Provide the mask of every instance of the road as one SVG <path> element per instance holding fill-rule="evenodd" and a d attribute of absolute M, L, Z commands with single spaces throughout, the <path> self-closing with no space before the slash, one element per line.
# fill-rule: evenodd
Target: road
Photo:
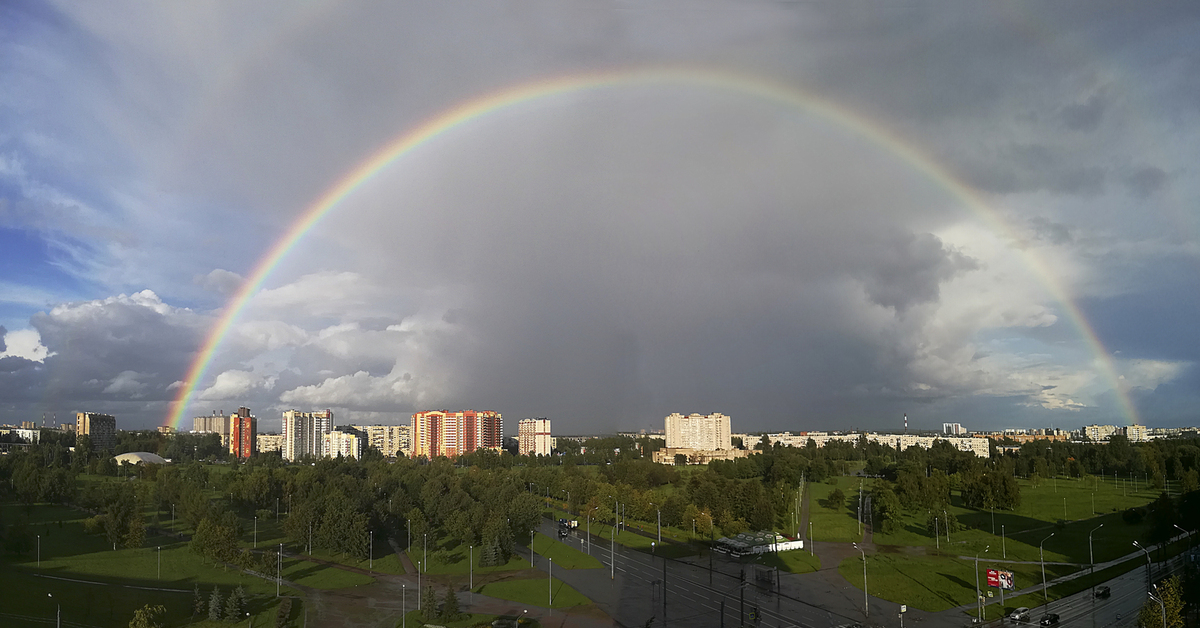
<path fill-rule="evenodd" d="M 591 535 L 590 554 L 604 563 L 604 569 L 576 570 L 556 569 L 553 574 L 593 600 L 621 626 L 642 626 L 652 617 L 654 626 L 739 626 L 739 616 L 745 613 L 745 624 L 767 628 L 797 627 L 816 628 L 852 623 L 853 619 L 818 607 L 806 601 L 793 598 L 787 588 L 782 596 L 774 592 L 775 582 L 756 584 L 753 565 L 746 565 L 745 584 L 741 578 L 741 564 L 720 554 L 714 556 L 714 570 L 710 573 L 706 563 L 697 564 L 651 556 Z M 576 531 L 566 541 L 573 546 L 588 553 L 587 533 Z M 553 537 L 557 534 L 557 523 L 543 520 L 538 531 Z M 546 561 L 537 556 L 536 566 L 545 571 Z M 750 614 L 756 608 L 757 621 L 751 621 Z"/>

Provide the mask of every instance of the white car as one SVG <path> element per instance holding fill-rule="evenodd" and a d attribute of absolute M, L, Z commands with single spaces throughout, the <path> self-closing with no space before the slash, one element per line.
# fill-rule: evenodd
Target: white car
<path fill-rule="evenodd" d="M 1010 621 L 1014 623 L 1026 623 L 1030 621 L 1030 609 L 1027 607 L 1020 607 L 1013 610 L 1008 616 Z"/>

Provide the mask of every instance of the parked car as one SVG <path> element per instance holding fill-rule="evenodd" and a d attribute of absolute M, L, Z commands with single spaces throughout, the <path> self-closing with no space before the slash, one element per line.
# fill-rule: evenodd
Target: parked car
<path fill-rule="evenodd" d="M 1011 622 L 1016 623 L 1022 623 L 1031 621 L 1029 616 L 1030 610 L 1028 607 L 1019 607 L 1011 612 L 1008 617 Z"/>
<path fill-rule="evenodd" d="M 1040 623 L 1041 626 L 1053 626 L 1058 624 L 1060 619 L 1058 614 L 1054 613 L 1047 613 L 1041 618 Z"/>
<path fill-rule="evenodd" d="M 1094 591 L 1094 597 L 1104 599 L 1111 597 L 1111 590 L 1109 586 L 1097 586 Z"/>

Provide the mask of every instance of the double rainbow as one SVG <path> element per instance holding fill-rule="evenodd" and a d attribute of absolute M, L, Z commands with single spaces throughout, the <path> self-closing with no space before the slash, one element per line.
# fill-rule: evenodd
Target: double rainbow
<path fill-rule="evenodd" d="M 555 95 L 621 88 L 636 85 L 679 85 L 733 92 L 802 111 L 838 125 L 878 145 L 958 198 L 997 232 L 1015 237 L 1012 228 L 980 195 L 918 149 L 881 125 L 793 87 L 750 77 L 706 70 L 682 69 L 616 71 L 570 76 L 518 85 L 469 100 L 439 114 L 395 138 L 349 172 L 310 205 L 260 261 L 226 307 L 187 372 L 165 423 L 181 430 L 192 397 L 231 328 L 278 264 L 320 220 L 364 184 L 396 161 L 453 129 L 482 120 L 492 114 Z M 1113 386 L 1123 418 L 1130 424 L 1137 423 L 1137 413 L 1119 379 L 1111 357 L 1085 317 L 1044 262 L 1033 253 L 1023 253 L 1027 264 L 1061 305 L 1066 316 L 1088 346 L 1103 377 Z"/>

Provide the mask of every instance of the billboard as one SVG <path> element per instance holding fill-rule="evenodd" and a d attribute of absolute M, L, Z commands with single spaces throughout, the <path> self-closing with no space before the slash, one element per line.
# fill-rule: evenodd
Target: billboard
<path fill-rule="evenodd" d="M 1013 573 L 1010 571 L 1004 571 L 993 569 L 987 569 L 987 586 L 991 587 L 995 587 L 1003 589 L 1014 590 L 1014 584 Z"/>

